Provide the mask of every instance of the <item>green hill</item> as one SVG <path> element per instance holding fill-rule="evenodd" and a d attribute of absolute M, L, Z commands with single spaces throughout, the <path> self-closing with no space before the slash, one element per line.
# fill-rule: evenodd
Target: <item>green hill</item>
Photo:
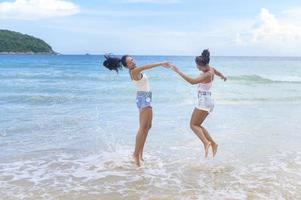
<path fill-rule="evenodd" d="M 42 40 L 29 35 L 23 34 L 17 32 L 6 30 L 0 30 L 0 53 L 10 53 L 15 54 L 13 53 L 19 54 L 17 53 L 32 54 L 40 53 L 45 54 L 55 54 L 55 53 L 52 49 L 52 47 Z"/>

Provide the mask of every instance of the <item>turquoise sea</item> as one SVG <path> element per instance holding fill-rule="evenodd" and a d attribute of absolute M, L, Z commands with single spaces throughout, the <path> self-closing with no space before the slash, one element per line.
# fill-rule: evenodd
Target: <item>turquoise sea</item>
<path fill-rule="evenodd" d="M 130 199 L 301 199 L 301 58 L 269 57 L 212 57 L 212 65 L 229 77 L 226 83 L 216 77 L 213 87 L 213 96 L 215 100 L 215 109 L 205 121 L 205 126 L 219 144 L 219 150 L 216 158 L 205 159 L 202 145 L 189 128 L 189 122 L 196 98 L 196 87 L 188 84 L 172 71 L 164 68 L 156 68 L 146 72 L 150 80 L 153 96 L 154 121 L 145 148 L 145 161 L 140 168 L 135 167 L 131 160 L 138 123 L 138 112 L 135 102 L 136 88 L 131 82 L 126 69 L 117 74 L 102 67 L 103 56 L 84 56 L 70 55 L 50 56 L 0 55 L 0 199 Z M 194 63 L 194 57 L 184 56 L 134 56 L 138 65 L 165 60 L 171 61 L 188 74 L 195 75 L 199 74 Z"/>

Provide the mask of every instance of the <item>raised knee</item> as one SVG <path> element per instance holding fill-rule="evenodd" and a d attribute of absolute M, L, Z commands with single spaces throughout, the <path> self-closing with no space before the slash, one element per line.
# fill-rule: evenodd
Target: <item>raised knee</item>
<path fill-rule="evenodd" d="M 148 129 L 151 129 L 152 128 L 152 124 L 150 123 L 148 127 Z"/>
<path fill-rule="evenodd" d="M 190 129 L 192 129 L 193 130 L 196 125 L 192 123 L 190 123 Z"/>

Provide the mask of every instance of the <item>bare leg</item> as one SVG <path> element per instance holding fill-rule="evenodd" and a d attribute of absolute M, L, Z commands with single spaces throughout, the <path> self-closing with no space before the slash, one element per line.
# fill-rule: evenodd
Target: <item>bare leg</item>
<path fill-rule="evenodd" d="M 194 110 L 191 117 L 190 126 L 193 131 L 199 138 L 203 143 L 205 151 L 205 157 L 209 156 L 208 155 L 208 150 L 211 144 L 211 143 L 206 137 L 204 133 L 202 127 L 201 129 L 201 125 L 207 116 L 208 114 L 208 112 L 202 110 L 194 109 Z"/>
<path fill-rule="evenodd" d="M 148 118 L 148 128 L 147 132 L 144 136 L 142 146 L 140 150 L 140 160 L 143 161 L 144 161 L 143 156 L 143 151 L 146 140 L 146 139 L 148 135 L 149 130 L 151 129 L 152 123 L 153 114 L 152 109 L 151 107 L 148 107 L 144 109 L 149 109 L 150 111 Z"/>
<path fill-rule="evenodd" d="M 134 159 L 137 166 L 140 166 L 140 156 L 141 150 L 144 145 L 149 128 L 149 118 L 152 111 L 151 108 L 145 108 L 141 110 L 139 115 L 140 120 L 140 124 L 138 132 L 136 136 L 136 140 L 135 149 L 133 156 Z"/>
<path fill-rule="evenodd" d="M 208 140 L 211 142 L 212 151 L 213 153 L 213 157 L 216 155 L 217 151 L 218 145 L 212 138 L 207 130 L 202 126 L 201 127 L 202 129 L 205 135 L 205 136 L 207 139 Z"/>
<path fill-rule="evenodd" d="M 134 160 L 136 165 L 139 166 L 140 166 L 139 153 L 140 146 L 139 146 L 141 139 L 142 141 L 143 136 L 139 128 L 137 135 L 136 134 L 136 138 L 135 149 L 133 155 Z"/>

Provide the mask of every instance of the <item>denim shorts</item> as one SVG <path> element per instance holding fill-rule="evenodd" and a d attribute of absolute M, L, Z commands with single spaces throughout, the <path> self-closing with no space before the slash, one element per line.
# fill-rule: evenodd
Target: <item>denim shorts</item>
<path fill-rule="evenodd" d="M 136 103 L 139 110 L 140 110 L 147 107 L 151 107 L 152 97 L 152 92 L 148 91 L 137 91 Z"/>
<path fill-rule="evenodd" d="M 196 108 L 200 110 L 204 110 L 208 112 L 212 112 L 212 111 L 214 107 L 214 101 L 212 97 L 211 96 L 211 92 L 207 92 L 199 91 L 198 94 L 198 96 Z"/>

